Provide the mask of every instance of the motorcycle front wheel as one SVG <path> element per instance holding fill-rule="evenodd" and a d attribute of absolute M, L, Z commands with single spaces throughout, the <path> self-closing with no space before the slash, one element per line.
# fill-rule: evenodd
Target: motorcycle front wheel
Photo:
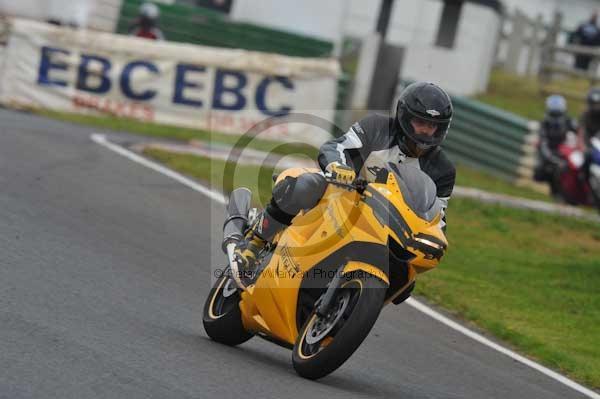
<path fill-rule="evenodd" d="M 599 213 L 600 213 L 600 177 L 596 176 L 591 176 L 589 179 L 589 183 L 592 199 L 593 204 L 596 208 Z"/>
<path fill-rule="evenodd" d="M 239 307 L 240 295 L 236 285 L 232 278 L 223 273 L 221 277 L 217 279 L 210 292 L 205 302 L 203 313 L 203 326 L 208 336 L 215 341 L 232 346 L 238 345 L 250 339 L 253 335 L 245 330 L 242 323 L 241 312 Z"/>
<path fill-rule="evenodd" d="M 381 280 L 374 276 L 364 274 L 360 275 L 354 274 L 343 283 L 336 293 L 329 314 L 324 316 L 317 315 L 315 311 L 311 313 L 300 332 L 293 349 L 292 361 L 294 368 L 299 375 L 308 379 L 317 379 L 326 376 L 341 366 L 356 350 L 367 336 L 378 317 L 382 307 L 387 287 Z"/>

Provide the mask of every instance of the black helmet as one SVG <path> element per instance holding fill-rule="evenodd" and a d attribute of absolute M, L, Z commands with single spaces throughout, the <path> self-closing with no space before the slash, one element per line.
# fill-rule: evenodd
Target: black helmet
<path fill-rule="evenodd" d="M 569 129 L 568 122 L 567 118 L 563 116 L 553 117 L 551 116 L 546 118 L 542 123 L 542 128 L 549 143 L 552 147 L 556 147 L 565 140 L 567 133 Z"/>
<path fill-rule="evenodd" d="M 397 104 L 396 118 L 401 130 L 404 134 L 399 137 L 400 144 L 404 152 L 408 155 L 419 156 L 431 148 L 441 144 L 446 137 L 453 113 L 453 108 L 451 100 L 448 94 L 442 89 L 433 83 L 421 82 L 416 82 L 407 86 L 401 94 Z M 419 119 L 436 124 L 437 128 L 434 134 L 430 136 L 416 133 L 410 121 L 414 118 Z"/>

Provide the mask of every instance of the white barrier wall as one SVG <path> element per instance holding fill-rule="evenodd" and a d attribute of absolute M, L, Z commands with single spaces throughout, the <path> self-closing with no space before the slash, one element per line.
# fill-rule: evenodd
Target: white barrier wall
<path fill-rule="evenodd" d="M 305 35 L 313 36 L 321 39 L 331 41 L 335 45 L 342 40 L 343 32 L 344 14 L 347 7 L 346 0 L 305 0 L 301 1 L 285 0 L 235 0 L 232 5 L 231 18 L 237 21 L 248 22 Z"/>
<path fill-rule="evenodd" d="M 108 32 L 115 32 L 119 18 L 123 0 L 96 0 L 94 7 L 92 7 L 88 18 L 87 25 L 88 29 L 98 30 Z"/>
<path fill-rule="evenodd" d="M 495 57 L 495 51 L 501 17 L 493 8 L 468 1 L 463 3 L 453 48 L 442 47 L 435 44 L 445 2 L 439 0 L 403 0 L 394 2 L 386 42 L 406 48 L 401 71 L 402 78 L 406 79 L 432 81 L 437 83 L 454 94 L 471 95 L 485 91 L 491 67 Z M 361 38 L 368 37 L 376 26 L 379 9 L 379 2 L 372 3 L 361 0 L 348 0 L 348 11 L 345 18 L 344 31 L 346 36 Z"/>
<path fill-rule="evenodd" d="M 76 24 L 81 27 L 87 26 L 89 16 L 95 7 L 97 0 L 22 0 L 15 1 L 13 0 L 0 0 L 0 15 L 12 17 L 29 18 L 41 21 L 45 21 L 51 19 L 62 22 L 64 24 Z"/>
<path fill-rule="evenodd" d="M 279 119 L 293 113 L 308 113 L 333 121 L 339 65 L 335 60 L 288 57 L 272 54 L 152 41 L 113 34 L 63 28 L 25 20 L 14 20 L 6 49 L 4 70 L 0 79 L 0 99 L 7 105 L 43 108 L 77 113 L 106 113 L 148 121 L 237 134 L 243 133 L 259 122 L 269 120 L 265 126 L 272 126 L 260 137 L 320 143 L 329 137 L 329 132 L 304 123 L 280 124 Z"/>
<path fill-rule="evenodd" d="M 455 94 L 472 95 L 485 91 L 491 67 L 494 60 L 501 16 L 492 2 L 463 1 L 454 46 L 449 48 L 436 44 L 445 4 L 460 4 L 456 2 L 436 0 L 398 0 L 393 3 L 386 40 L 387 43 L 406 48 L 401 72 L 404 79 L 424 80 L 437 82 Z M 338 51 L 344 37 L 362 40 L 368 45 L 377 25 L 381 1 L 350 0 L 338 0 L 326 1 L 310 0 L 301 2 L 290 0 L 235 0 L 231 15 L 233 19 L 276 27 L 332 41 Z M 528 0 L 520 3 L 551 1 L 547 0 Z M 576 1 L 552 0 L 570 4 Z M 580 2 L 598 0 L 576 0 Z M 514 3 L 521 0 L 510 0 Z"/>
<path fill-rule="evenodd" d="M 485 91 L 495 57 L 496 43 L 501 21 L 497 13 L 491 8 L 467 2 L 463 6 L 455 42 L 454 48 L 450 49 L 431 45 L 434 40 L 435 30 L 430 30 L 416 37 L 407 47 L 403 68 L 403 77 L 435 82 L 454 94 L 463 95 L 471 95 Z"/>

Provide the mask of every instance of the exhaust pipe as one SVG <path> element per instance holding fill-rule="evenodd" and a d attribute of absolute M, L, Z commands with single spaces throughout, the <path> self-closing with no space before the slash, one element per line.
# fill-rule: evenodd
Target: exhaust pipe
<path fill-rule="evenodd" d="M 222 248 L 224 252 L 226 252 L 227 244 L 236 243 L 242 239 L 248 224 L 248 211 L 249 213 L 252 194 L 249 189 L 243 187 L 234 190 L 230 196 L 227 208 L 227 217 L 224 223 L 223 230 L 223 239 Z"/>
<path fill-rule="evenodd" d="M 243 290 L 246 288 L 242 281 L 237 263 L 234 254 L 236 244 L 244 238 L 244 232 L 248 225 L 248 215 L 250 208 L 252 194 L 250 190 L 246 188 L 238 188 L 231 193 L 227 209 L 227 216 L 223 228 L 223 236 L 222 249 L 227 254 L 233 278 L 239 288 Z"/>

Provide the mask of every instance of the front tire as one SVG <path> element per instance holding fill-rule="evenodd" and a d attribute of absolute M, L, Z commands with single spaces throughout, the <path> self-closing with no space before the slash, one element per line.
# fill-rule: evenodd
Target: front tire
<path fill-rule="evenodd" d="M 600 213 L 600 177 L 594 176 L 593 176 L 588 179 L 593 203 L 599 213 Z"/>
<path fill-rule="evenodd" d="M 228 273 L 224 273 L 215 283 L 210 292 L 205 302 L 203 313 L 203 326 L 208 336 L 215 341 L 232 346 L 238 345 L 250 339 L 253 335 L 245 330 L 242 323 L 241 312 L 239 307 L 240 295 L 236 285 L 232 278 L 227 276 Z"/>
<path fill-rule="evenodd" d="M 387 287 L 382 281 L 372 275 L 362 276 L 354 274 L 338 290 L 332 304 L 332 313 L 326 317 L 320 317 L 313 311 L 308 318 L 300 332 L 293 350 L 292 360 L 294 368 L 299 375 L 308 379 L 317 379 L 326 376 L 341 366 L 356 350 L 367 336 L 375 322 L 382 308 Z"/>

